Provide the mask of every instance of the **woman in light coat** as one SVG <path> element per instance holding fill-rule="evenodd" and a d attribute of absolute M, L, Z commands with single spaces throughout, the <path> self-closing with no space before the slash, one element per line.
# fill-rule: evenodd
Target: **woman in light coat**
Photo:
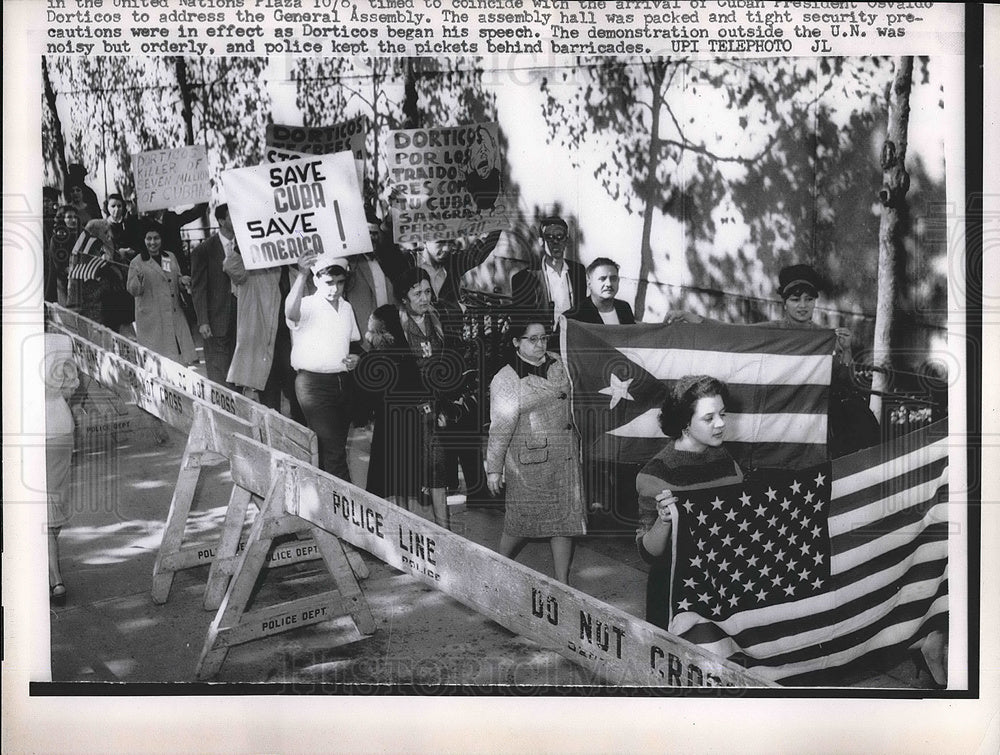
<path fill-rule="evenodd" d="M 144 250 L 130 262 L 126 289 L 135 298 L 136 332 L 140 344 L 174 361 L 187 365 L 195 361 L 195 349 L 189 326 L 183 312 L 180 297 L 181 286 L 190 286 L 190 277 L 182 274 L 176 258 L 172 253 L 162 249 L 162 230 L 158 224 L 149 221 L 144 228 Z"/>
<path fill-rule="evenodd" d="M 568 583 L 572 552 L 572 536 L 585 534 L 585 515 L 577 436 L 570 420 L 569 383 L 563 364 L 545 350 L 548 336 L 544 322 L 511 325 L 510 334 L 514 350 L 509 363 L 497 373 L 490 386 L 491 420 L 487 452 L 487 484 L 494 496 L 500 492 L 502 472 L 506 485 L 505 518 L 499 552 L 514 559 L 530 538 L 549 538 L 557 580 Z"/>

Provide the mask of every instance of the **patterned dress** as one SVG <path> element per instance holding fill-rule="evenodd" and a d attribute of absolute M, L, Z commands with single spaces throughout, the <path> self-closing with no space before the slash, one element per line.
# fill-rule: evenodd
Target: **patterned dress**
<path fill-rule="evenodd" d="M 585 535 L 585 515 L 577 437 L 570 419 L 569 385 L 566 373 L 561 363 L 548 354 L 542 365 L 535 367 L 516 357 L 499 371 L 491 383 L 491 422 L 487 452 L 487 473 L 505 473 L 506 489 L 505 534 L 515 537 L 544 537 Z"/>

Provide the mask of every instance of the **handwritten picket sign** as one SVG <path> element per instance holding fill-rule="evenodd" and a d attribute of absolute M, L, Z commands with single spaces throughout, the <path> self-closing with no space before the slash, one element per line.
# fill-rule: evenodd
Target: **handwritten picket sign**
<path fill-rule="evenodd" d="M 370 128 L 370 122 L 367 114 L 329 126 L 317 127 L 308 127 L 277 124 L 269 124 L 266 129 L 265 138 L 265 161 L 271 163 L 313 155 L 332 154 L 349 150 L 354 155 L 355 165 L 358 175 L 359 185 L 363 185 L 367 158 L 366 138 Z"/>
<path fill-rule="evenodd" d="M 137 153 L 132 158 L 137 207 L 140 213 L 183 205 L 207 202 L 211 194 L 210 180 L 206 147 L 201 144 L 170 149 L 154 150 Z"/>
<path fill-rule="evenodd" d="M 775 686 L 746 670 L 597 599 L 547 577 L 320 470 L 287 459 L 286 510 L 454 598 L 514 632 L 531 639 L 597 674 L 609 684 L 666 687 L 761 687 Z M 253 445 L 252 441 L 236 439 L 237 446 Z"/>
<path fill-rule="evenodd" d="M 321 155 L 226 171 L 222 176 L 238 242 L 246 269 L 259 269 L 296 263 L 302 254 L 330 252 L 338 256 L 366 253 L 372 251 L 358 178 L 351 153 L 343 152 L 331 155 Z"/>
<path fill-rule="evenodd" d="M 327 126 L 315 127 L 296 126 L 279 124 L 269 124 L 266 129 L 265 138 L 267 150 L 285 151 L 319 155 L 350 151 L 354 155 L 356 163 L 361 166 L 362 175 L 367 156 L 366 140 L 370 127 L 370 120 L 366 114 Z"/>
<path fill-rule="evenodd" d="M 393 207 L 394 238 L 399 243 L 454 239 L 510 228 L 508 198 L 502 180 L 502 164 L 496 123 L 484 123 L 459 127 L 390 131 L 388 155 L 390 181 L 404 190 L 406 207 Z"/>

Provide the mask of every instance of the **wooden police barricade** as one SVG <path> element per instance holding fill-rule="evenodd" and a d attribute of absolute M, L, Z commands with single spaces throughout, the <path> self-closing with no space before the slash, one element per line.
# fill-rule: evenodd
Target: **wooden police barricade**
<path fill-rule="evenodd" d="M 175 572 L 211 563 L 204 601 L 206 610 L 217 609 L 235 564 L 248 508 L 261 499 L 234 485 L 218 543 L 183 544 L 183 535 L 191 511 L 202 467 L 226 461 L 223 439 L 234 433 L 256 438 L 276 449 L 309 462 L 318 460 L 317 439 L 312 431 L 151 351 L 86 318 L 56 305 L 45 305 L 50 324 L 73 339 L 76 361 L 81 370 L 107 387 L 126 395 L 144 410 L 189 434 L 154 569 L 151 596 L 158 605 L 167 601 Z M 316 548 L 303 540 L 277 549 L 267 564 L 284 565 L 319 558 Z M 360 578 L 368 577 L 368 570 L 359 554 L 349 547 L 345 548 L 351 566 Z M 286 517 L 287 534 L 299 535 L 309 528 L 298 520 Z"/>
<path fill-rule="evenodd" d="M 208 632 L 196 672 L 199 679 L 211 678 L 217 674 L 232 646 L 343 616 L 350 616 L 361 636 L 370 635 L 375 632 L 375 622 L 360 586 L 338 538 L 298 517 L 290 517 L 284 503 L 295 493 L 291 488 L 296 482 L 288 472 L 288 463 L 296 460 L 243 436 L 230 436 L 233 481 L 241 488 L 263 498 L 262 506 L 235 566 L 235 571 Z M 311 539 L 295 543 L 297 560 L 303 560 L 309 550 L 318 551 L 334 582 L 334 589 L 310 596 L 251 610 L 251 603 L 268 560 L 279 552 L 272 541 L 290 530 L 289 519 L 295 519 L 297 529 L 308 529 Z"/>
<path fill-rule="evenodd" d="M 233 438 L 234 478 L 240 476 L 242 485 L 252 485 L 242 477 L 264 468 L 271 469 L 271 480 L 252 483 L 259 487 L 270 481 L 268 511 L 280 501 L 286 510 L 325 531 L 372 554 L 388 564 L 441 591 L 510 630 L 531 639 L 595 673 L 609 684 L 628 686 L 685 687 L 771 687 L 775 685 L 738 666 L 590 596 L 532 570 L 320 470 L 264 448 L 248 438 Z M 245 591 L 255 582 L 267 544 L 263 538 L 266 518 L 259 517 L 219 614 L 208 635 L 197 673 L 201 679 L 216 674 L 229 646 L 329 618 L 315 615 L 316 603 L 285 604 L 279 612 L 243 614 Z M 349 612 L 351 594 L 329 597 Z M 270 465 L 254 454 L 271 453 Z"/>

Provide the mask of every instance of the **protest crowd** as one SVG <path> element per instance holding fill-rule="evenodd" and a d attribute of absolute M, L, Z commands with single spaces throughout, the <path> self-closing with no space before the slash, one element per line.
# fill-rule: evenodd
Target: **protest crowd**
<path fill-rule="evenodd" d="M 560 352 L 569 335 L 632 327 L 644 316 L 619 296 L 619 260 L 599 255 L 586 266 L 568 256 L 575 247 L 568 222 L 557 214 L 542 218 L 535 228 L 541 254 L 511 276 L 508 296 L 493 295 L 488 304 L 462 288 L 462 276 L 487 262 L 505 231 L 471 224 L 468 233 L 402 244 L 392 217 L 406 214 L 407 196 L 403 187 L 378 187 L 354 198 L 363 213 L 364 252 L 339 246 L 328 236 L 310 248 L 302 231 L 288 236 L 301 240 L 286 264 L 261 264 L 269 252 L 245 249 L 234 219 L 243 219 L 237 196 L 211 207 L 205 202 L 138 213 L 135 199 L 112 191 L 102 203 L 85 181 L 85 167 L 72 165 L 62 190 L 46 189 L 45 297 L 183 365 L 201 364 L 208 379 L 279 411 L 316 432 L 321 469 L 349 482 L 348 435 L 351 427 L 370 429 L 372 440 L 367 479 L 352 481 L 373 493 L 449 528 L 448 495 L 463 486 L 470 506 L 503 500 L 506 511 L 498 552 L 513 559 L 533 539 L 550 543 L 557 580 L 572 582 L 573 540 L 612 521 L 636 531 L 636 548 L 650 566 L 646 619 L 667 629 L 670 619 L 671 535 L 684 492 L 738 484 L 760 473 L 728 450 L 730 386 L 707 366 L 677 377 L 657 399 L 660 450 L 643 458 L 608 458 L 580 440 L 583 418 L 575 413 L 572 355 Z M 821 428 L 830 456 L 840 456 L 880 443 L 880 426 L 852 382 L 851 331 L 839 327 L 830 337 L 832 409 Z M 758 323 L 760 334 L 824 330 L 812 320 L 815 305 L 826 284 L 819 270 L 799 263 L 782 269 L 776 287 L 784 306 L 781 321 Z M 944 634 L 935 628 L 919 637 L 933 681 L 944 683 Z M 494 164 L 468 183 L 478 212 L 488 213 L 498 197 Z M 281 195 L 339 221 L 344 199 L 335 210 L 317 191 Z M 684 310 L 668 311 L 662 325 L 705 328 L 724 325 Z M 611 374 L 611 406 L 628 407 L 639 384 Z M 65 600 L 54 534 L 50 584 L 52 600 Z"/>

